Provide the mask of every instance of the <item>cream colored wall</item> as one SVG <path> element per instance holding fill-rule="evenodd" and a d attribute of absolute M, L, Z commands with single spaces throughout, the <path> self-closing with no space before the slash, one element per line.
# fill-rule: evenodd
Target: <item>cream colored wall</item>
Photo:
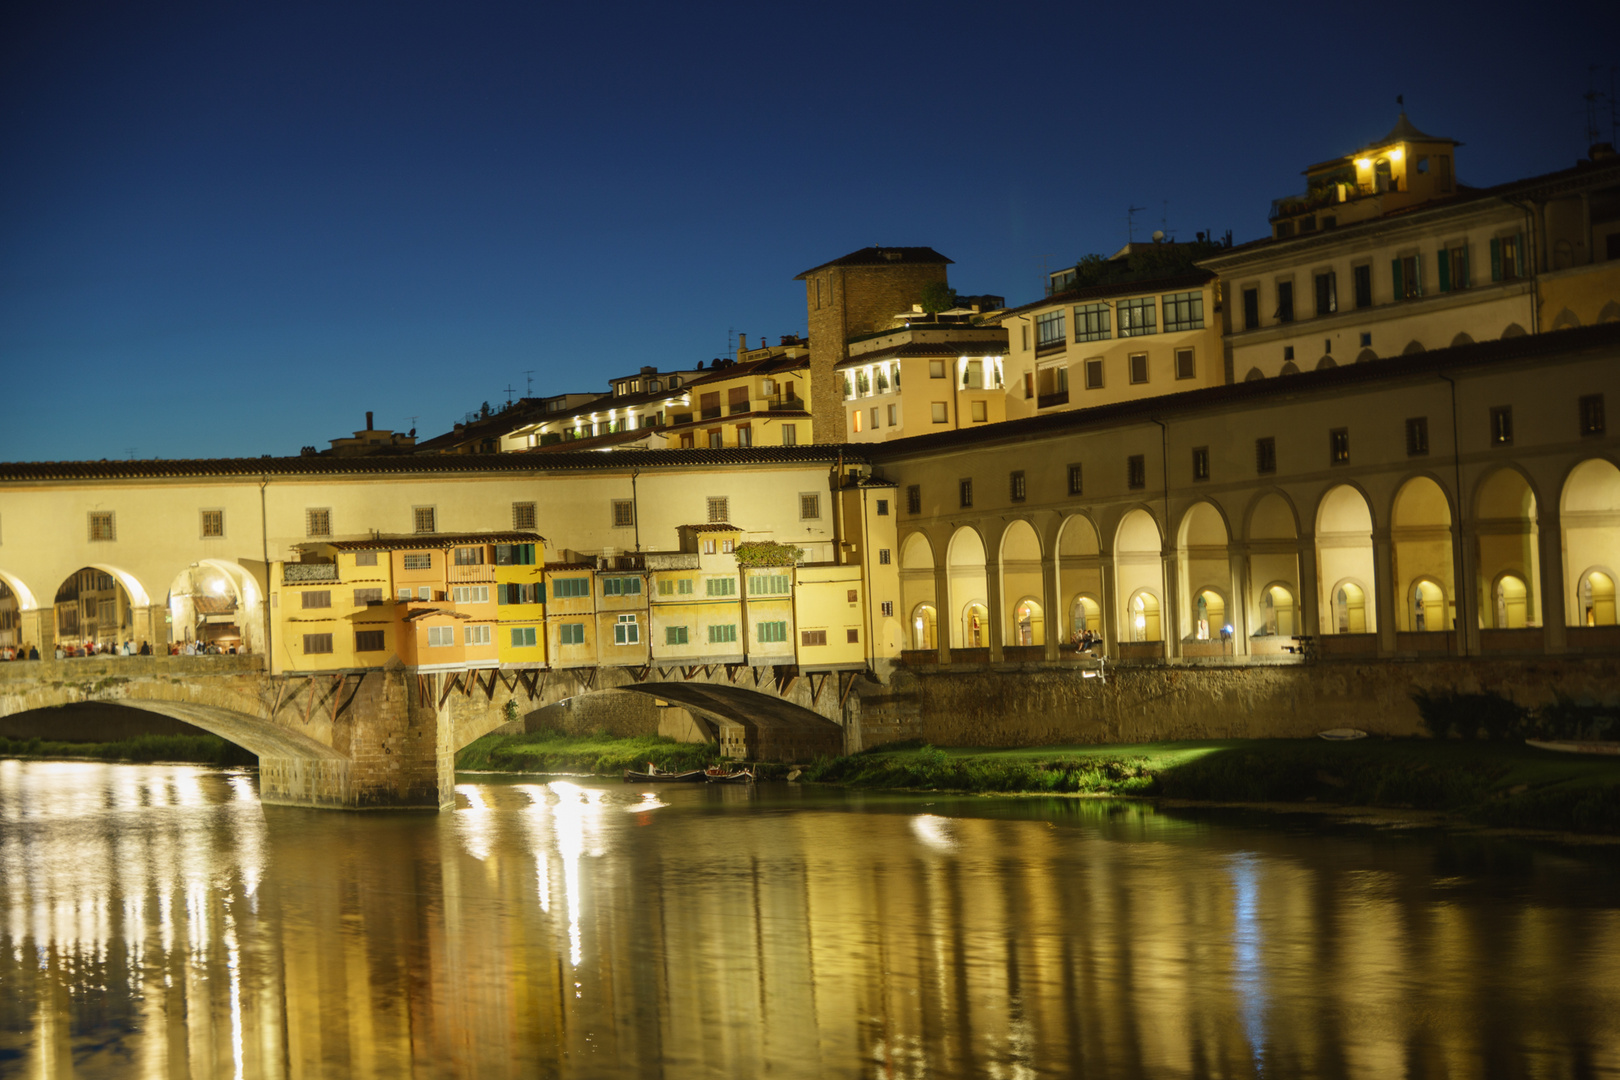
<path fill-rule="evenodd" d="M 1541 325 L 1543 329 L 1562 329 L 1569 325 L 1571 315 L 1576 325 L 1589 326 L 1604 322 L 1620 321 L 1620 259 L 1550 271 L 1541 275 L 1538 281 L 1540 299 Z"/>
<path fill-rule="evenodd" d="M 799 664 L 802 670 L 834 666 L 863 666 L 866 655 L 866 633 L 862 611 L 863 586 L 859 566 L 804 566 L 799 568 L 795 599 L 797 623 Z M 825 646 L 804 646 L 803 633 L 818 630 L 825 631 L 827 642 Z M 858 641 L 848 641 L 849 631 L 855 631 Z M 853 602 L 848 598 L 851 590 L 857 595 Z"/>

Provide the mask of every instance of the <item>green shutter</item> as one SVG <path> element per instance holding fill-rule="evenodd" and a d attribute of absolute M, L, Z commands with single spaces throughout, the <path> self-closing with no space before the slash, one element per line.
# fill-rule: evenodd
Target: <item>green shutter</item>
<path fill-rule="evenodd" d="M 1524 233 L 1516 233 L 1515 242 L 1516 274 L 1521 279 L 1526 276 L 1525 243 Z"/>
<path fill-rule="evenodd" d="M 1404 298 L 1405 293 L 1403 285 L 1403 278 L 1401 260 L 1397 258 L 1392 260 L 1393 298 L 1398 301 Z"/>
<path fill-rule="evenodd" d="M 1447 250 L 1441 249 L 1437 256 L 1437 262 L 1439 289 L 1441 293 L 1448 293 L 1451 287 L 1450 272 L 1450 262 Z"/>
<path fill-rule="evenodd" d="M 1499 238 L 1492 238 L 1490 242 L 1491 279 L 1494 283 L 1502 280 L 1502 268 L 1501 245 Z"/>
<path fill-rule="evenodd" d="M 1412 294 L 1416 297 L 1421 297 L 1423 294 L 1423 284 L 1422 263 L 1421 254 L 1413 256 L 1414 268 L 1414 280 L 1412 283 Z"/>

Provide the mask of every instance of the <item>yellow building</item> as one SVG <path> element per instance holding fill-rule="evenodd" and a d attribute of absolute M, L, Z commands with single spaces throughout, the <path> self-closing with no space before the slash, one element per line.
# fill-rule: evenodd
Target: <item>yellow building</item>
<path fill-rule="evenodd" d="M 596 666 L 598 637 L 594 562 L 573 560 L 548 563 L 544 565 L 546 652 L 555 668 Z"/>
<path fill-rule="evenodd" d="M 836 374 L 841 381 L 846 438 L 852 443 L 876 442 L 1000 422 L 1007 418 L 1003 360 L 1008 336 L 1004 328 L 960 322 L 941 322 L 918 315 L 916 320 L 848 342 L 848 358 L 837 365 Z"/>
<path fill-rule="evenodd" d="M 810 366 L 808 345 L 792 336 L 778 345 L 747 350 L 746 339 L 739 348 L 738 360 L 689 382 L 691 413 L 676 414 L 666 434 L 669 446 L 707 448 L 798 445 L 814 442 L 809 409 Z"/>

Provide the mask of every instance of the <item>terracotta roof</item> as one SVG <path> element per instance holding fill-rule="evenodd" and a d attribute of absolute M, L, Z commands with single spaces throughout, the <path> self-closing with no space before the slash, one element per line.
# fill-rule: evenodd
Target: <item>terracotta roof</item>
<path fill-rule="evenodd" d="M 194 611 L 202 615 L 212 615 L 231 614 L 236 611 L 236 605 L 234 599 L 227 597 L 203 596 L 193 596 L 192 600 Z"/>
<path fill-rule="evenodd" d="M 451 547 L 492 544 L 544 543 L 544 537 L 532 532 L 511 531 L 503 532 L 453 534 L 384 534 L 366 539 L 331 541 L 308 541 L 294 546 L 300 548 L 327 546 L 343 551 L 447 549 Z"/>
<path fill-rule="evenodd" d="M 718 532 L 740 532 L 744 531 L 741 527 L 722 522 L 705 522 L 707 523 L 692 524 L 681 527 L 697 533 Z"/>
<path fill-rule="evenodd" d="M 546 562 L 542 568 L 546 571 L 575 571 L 588 570 L 593 571 L 598 568 L 594 562 Z"/>
<path fill-rule="evenodd" d="M 666 428 L 641 428 L 592 436 L 580 439 L 566 439 L 546 445 L 533 447 L 517 452 L 524 454 L 555 454 L 561 452 L 575 452 L 585 450 L 599 450 L 636 442 L 663 434 Z"/>
<path fill-rule="evenodd" d="M 470 620 L 472 615 L 444 608 L 428 608 L 426 609 L 415 609 L 402 616 L 402 621 L 409 622 L 425 617 L 446 616 L 464 620 Z"/>
<path fill-rule="evenodd" d="M 185 477 L 279 477 L 512 473 L 532 475 L 569 471 L 606 471 L 747 464 L 804 464 L 836 461 L 841 453 L 847 461 L 866 461 L 866 444 L 808 444 L 794 446 L 644 450 L 610 454 L 592 451 L 554 453 L 539 458 L 527 453 L 366 457 L 307 457 L 151 460 L 121 460 L 0 463 L 0 481 L 131 479 Z"/>
<path fill-rule="evenodd" d="M 687 388 L 699 386 L 704 384 L 742 376 L 761 376 L 787 370 L 808 369 L 810 361 L 808 353 L 797 356 L 783 355 L 737 364 L 711 372 L 686 384 Z"/>
<path fill-rule="evenodd" d="M 921 342 L 903 344 L 862 353 L 835 364 L 835 369 L 863 366 L 875 360 L 902 357 L 945 357 L 978 356 L 983 357 L 1004 355 L 1007 351 L 1006 342 Z"/>
<path fill-rule="evenodd" d="M 1529 335 L 1341 365 L 1337 367 L 1146 398 L 1097 407 L 1044 414 L 976 428 L 927 434 L 869 445 L 875 462 L 945 448 L 1035 439 L 1073 429 L 1107 429 L 1133 422 L 1145 423 L 1172 415 L 1218 410 L 1234 404 L 1286 398 L 1312 392 L 1338 393 L 1363 384 L 1400 381 L 1548 356 L 1557 356 L 1586 349 L 1620 349 L 1620 322 Z"/>
<path fill-rule="evenodd" d="M 952 260 L 928 247 L 905 247 L 873 246 L 858 250 L 840 258 L 816 266 L 797 275 L 794 280 L 800 280 L 817 271 L 832 267 L 865 266 L 878 266 L 902 264 L 953 264 Z"/>
<path fill-rule="evenodd" d="M 1110 283 L 1067 290 L 1021 306 L 1008 309 L 995 315 L 997 322 L 1033 309 L 1106 297 L 1191 290 L 1201 286 L 1217 276 L 1214 272 L 1202 269 L 1163 278 Z"/>

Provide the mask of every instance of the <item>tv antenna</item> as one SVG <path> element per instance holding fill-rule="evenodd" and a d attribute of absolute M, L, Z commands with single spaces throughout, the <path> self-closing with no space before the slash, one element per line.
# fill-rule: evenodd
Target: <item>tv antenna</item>
<path fill-rule="evenodd" d="M 1056 257 L 1055 253 L 1043 253 L 1040 257 L 1040 267 L 1042 279 L 1043 295 L 1051 295 L 1052 287 L 1048 260 L 1052 258 Z"/>
<path fill-rule="evenodd" d="M 1620 129 L 1617 119 L 1615 85 L 1616 68 L 1609 66 L 1609 91 L 1605 93 L 1594 88 L 1582 96 L 1587 104 L 1587 141 L 1589 147 L 1597 145 L 1601 140 L 1601 115 L 1603 103 L 1608 102 L 1610 136 L 1608 141 L 1613 144 Z M 1589 76 L 1592 84 L 1596 83 L 1601 65 L 1590 65 Z"/>
<path fill-rule="evenodd" d="M 526 377 L 526 388 L 525 397 L 532 397 L 532 381 L 533 369 L 526 369 L 524 373 Z"/>
<path fill-rule="evenodd" d="M 1136 213 L 1145 212 L 1146 208 L 1130 206 L 1127 210 L 1127 221 L 1128 243 L 1134 243 L 1134 216 Z"/>
<path fill-rule="evenodd" d="M 506 401 L 507 408 L 510 408 L 512 404 L 512 394 L 515 392 L 513 387 L 509 384 L 505 391 L 507 398 L 507 403 Z"/>
<path fill-rule="evenodd" d="M 125 449 L 128 460 L 134 460 L 138 451 L 138 447 L 130 447 Z"/>

